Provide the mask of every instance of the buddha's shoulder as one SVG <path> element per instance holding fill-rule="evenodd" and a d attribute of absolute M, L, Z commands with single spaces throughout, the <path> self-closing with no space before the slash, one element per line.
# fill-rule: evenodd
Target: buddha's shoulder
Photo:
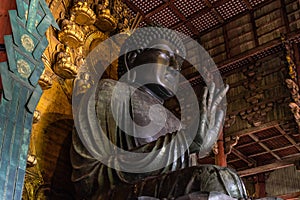
<path fill-rule="evenodd" d="M 118 81 L 111 79 L 101 79 L 98 84 L 98 89 L 101 90 L 111 91 L 112 90 L 118 88 L 122 89 L 130 87 L 126 84 L 126 83 Z"/>
<path fill-rule="evenodd" d="M 98 88 L 101 89 L 110 89 L 116 86 L 118 82 L 118 81 L 111 79 L 102 79 L 99 81 Z"/>
<path fill-rule="evenodd" d="M 101 95 L 109 96 L 113 95 L 122 96 L 130 94 L 130 90 L 131 86 L 130 86 L 126 83 L 118 81 L 111 79 L 103 79 L 99 81 L 97 91 L 98 89 L 98 94 L 103 94 Z"/>

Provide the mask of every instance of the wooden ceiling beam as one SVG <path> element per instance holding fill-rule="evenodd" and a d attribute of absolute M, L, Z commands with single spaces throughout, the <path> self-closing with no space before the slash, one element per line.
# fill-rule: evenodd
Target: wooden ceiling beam
<path fill-rule="evenodd" d="M 253 159 L 246 156 L 242 153 L 234 148 L 232 148 L 232 153 L 238 157 L 245 162 L 246 162 L 249 167 L 256 166 L 256 161 Z"/>
<path fill-rule="evenodd" d="M 266 100 L 261 102 L 256 105 L 256 106 L 267 105 L 267 104 L 276 102 L 285 100 L 285 99 L 290 97 L 288 96 L 284 94 L 284 95 L 277 96 L 276 98 L 272 99 L 266 99 Z M 253 108 L 253 106 L 251 105 L 247 106 L 249 107 L 242 108 L 239 110 L 234 111 L 234 112 L 229 113 L 227 114 L 234 115 L 239 115 L 239 113 L 243 112 L 247 112 L 247 110 L 252 110 Z M 278 86 L 278 84 L 275 85 Z"/>
<path fill-rule="evenodd" d="M 220 23 L 223 23 L 224 21 L 223 17 L 222 17 L 218 11 L 216 9 L 217 6 L 211 4 L 209 0 L 203 0 L 205 5 L 210 8 L 211 8 L 212 12 L 216 15 Z"/>
<path fill-rule="evenodd" d="M 180 20 L 185 21 L 186 19 L 186 18 L 177 8 L 173 3 L 170 3 L 169 6 L 180 19 Z"/>
<path fill-rule="evenodd" d="M 162 10 L 168 7 L 169 7 L 170 3 L 169 0 L 167 3 L 166 1 L 163 5 L 159 5 L 151 10 L 148 14 L 145 15 L 145 18 L 149 18 Z"/>
<path fill-rule="evenodd" d="M 293 200 L 298 200 L 300 196 L 300 192 L 294 192 L 296 193 L 291 193 L 287 194 L 279 195 L 277 197 L 282 199 Z"/>
<path fill-rule="evenodd" d="M 260 173 L 262 173 L 270 171 L 287 167 L 292 166 L 293 166 L 295 161 L 298 160 L 299 160 L 299 156 L 293 156 L 293 157 L 279 161 L 274 162 L 274 163 L 257 167 L 244 170 L 238 171 L 238 173 L 240 177 L 244 177 L 257 174 Z"/>
<path fill-rule="evenodd" d="M 174 0 L 171 0 L 169 5 L 170 7 L 180 19 L 180 21 L 186 21 L 186 17 L 180 12 L 174 4 L 174 2 L 173 4 Z M 193 35 L 198 35 L 199 33 L 199 31 L 189 22 L 188 21 L 185 25 L 192 30 Z"/>
<path fill-rule="evenodd" d="M 281 135 L 278 135 L 274 136 L 259 140 L 262 142 L 272 140 L 283 136 Z M 257 142 L 248 142 L 248 143 L 241 145 L 236 146 L 235 148 L 242 148 L 253 145 L 253 144 L 257 144 Z"/>
<path fill-rule="evenodd" d="M 289 25 L 290 24 L 289 22 L 287 13 L 285 4 L 284 0 L 280 0 L 281 4 L 280 10 L 281 12 L 281 17 L 284 23 L 285 29 L 286 27 L 286 32 L 289 33 L 287 32 L 291 32 Z"/>
<path fill-rule="evenodd" d="M 239 56 L 236 56 L 226 60 L 218 65 L 218 70 L 221 71 L 223 70 L 221 69 L 231 68 L 231 66 L 239 65 L 237 64 L 248 59 L 249 60 L 256 55 L 257 55 L 270 50 L 270 49 L 274 49 L 278 48 L 282 46 L 282 42 L 280 38 L 278 39 L 276 39 L 265 44 L 260 46 L 253 49 L 240 54 Z M 288 39 L 286 40 L 291 42 L 295 40 L 297 41 L 300 40 L 300 31 L 297 31 L 299 32 L 288 34 L 287 34 L 286 38 Z M 191 82 L 201 78 L 199 75 L 197 76 L 191 77 L 189 80 L 189 82 Z"/>
<path fill-rule="evenodd" d="M 261 142 L 260 142 L 259 138 L 252 134 L 247 134 L 255 141 L 264 149 L 274 157 L 278 160 L 281 160 L 281 158 L 268 148 L 266 145 Z"/>
<path fill-rule="evenodd" d="M 203 15 L 209 12 L 211 9 L 207 7 L 204 8 L 200 10 L 201 11 L 196 12 L 187 18 L 185 19 L 187 20 L 181 21 L 176 23 L 169 28 L 174 29 L 182 25 L 187 23 L 187 21 L 190 21 L 195 18 L 201 15 Z"/>
<path fill-rule="evenodd" d="M 252 159 L 254 157 L 266 154 L 267 154 L 269 153 L 265 151 L 265 152 L 258 153 L 248 156 L 246 156 L 247 158 Z M 294 147 L 293 145 L 289 145 L 287 146 L 275 149 L 272 151 L 278 151 L 283 150 Z M 228 162 L 226 163 L 233 163 L 241 160 L 245 160 L 243 159 L 242 159 L 238 156 L 236 155 L 238 158 L 226 161 Z M 300 156 L 300 153 L 295 154 L 289 155 L 284 157 L 285 159 L 293 157 L 299 157 L 300 160 L 299 154 Z M 253 160 L 256 162 L 254 159 Z M 247 161 L 246 163 L 248 163 Z"/>
<path fill-rule="evenodd" d="M 205 14 L 211 11 L 212 11 L 212 9 L 220 6 L 229 1 L 231 0 L 221 0 L 219 1 L 218 1 L 211 5 L 211 7 L 209 7 L 207 6 L 200 10 L 194 13 L 187 18 L 185 19 L 187 20 L 181 21 L 175 24 L 170 27 L 172 29 L 176 28 L 186 23 L 188 22 L 186 21 L 190 21 L 193 20 L 193 19 Z"/>
<path fill-rule="evenodd" d="M 123 1 L 129 8 L 135 12 L 139 13 L 143 16 L 143 20 L 145 17 L 145 13 L 139 8 L 135 5 L 129 0 L 123 0 Z"/>
<path fill-rule="evenodd" d="M 239 158 L 235 158 L 237 159 L 227 160 L 228 165 L 230 163 L 232 163 L 242 160 Z M 234 167 L 233 166 L 233 168 L 234 168 Z"/>
<path fill-rule="evenodd" d="M 288 135 L 286 133 L 280 126 L 276 125 L 275 128 L 289 141 L 296 149 L 297 147 L 297 149 L 300 153 L 300 148 L 296 142 Z"/>
<path fill-rule="evenodd" d="M 263 131 L 274 127 L 275 125 L 279 124 L 279 121 L 275 120 L 275 121 L 268 122 L 258 127 L 252 127 L 248 129 L 244 129 L 240 131 L 238 131 L 234 133 L 227 135 L 225 136 L 241 136 L 239 137 L 246 135 L 255 133 L 259 131 Z"/>
<path fill-rule="evenodd" d="M 231 56 L 229 43 L 228 32 L 227 25 L 224 25 L 222 28 L 222 30 L 224 38 L 224 42 L 226 53 L 226 59 L 229 59 Z"/>
<path fill-rule="evenodd" d="M 274 152 L 283 150 L 294 147 L 293 145 L 290 145 L 286 146 L 278 148 L 271 150 Z M 266 154 L 270 153 L 268 152 L 260 152 L 262 153 L 257 153 L 249 156 L 247 156 L 251 158 L 254 157 Z"/>
<path fill-rule="evenodd" d="M 216 8 L 231 0 L 221 0 L 211 4 L 209 1 L 206 7 L 194 13 L 190 16 L 176 23 L 170 27 L 167 28 L 174 29 L 175 29 L 179 27 L 184 24 L 189 24 L 186 22 L 189 22 L 194 19 L 211 11 L 215 13 L 218 18 L 222 23 L 219 24 L 207 30 L 218 28 L 223 25 L 225 21 L 230 21 L 228 20 L 224 20 L 222 16 L 221 16 L 219 12 L 217 12 Z M 146 23 L 150 23 L 151 21 L 149 17 L 157 13 L 170 5 L 173 5 L 174 0 L 164 0 L 164 4 L 158 6 L 151 10 L 148 14 L 144 13 L 141 9 L 136 6 L 129 0 L 123 0 L 128 6 L 131 9 L 136 12 L 139 12 L 143 17 L 143 21 L 144 19 Z M 273 1 L 274 0 L 267 0 L 261 3 L 256 6 L 252 7 L 248 1 L 249 0 L 244 0 L 244 2 L 249 10 L 258 9 Z M 242 12 L 237 15 L 229 19 L 231 20 L 231 21 L 240 17 L 246 13 Z M 201 33 L 192 25 L 189 25 L 189 29 L 190 27 L 193 31 L 196 30 L 198 31 L 195 35 L 199 36 Z"/>
<path fill-rule="evenodd" d="M 254 15 L 254 11 L 252 10 L 251 9 L 250 14 L 251 30 L 253 34 L 254 39 L 255 47 L 258 47 L 259 45 L 259 43 L 258 38 L 256 25 Z"/>
<path fill-rule="evenodd" d="M 253 9 L 249 1 L 247 0 L 243 0 L 243 1 L 247 7 L 248 10 L 252 10 Z"/>
<path fill-rule="evenodd" d="M 215 29 L 217 29 L 224 25 L 224 23 L 228 23 L 232 21 L 236 20 L 245 15 L 245 13 L 248 13 L 247 10 L 244 11 L 232 17 L 225 20 L 223 24 L 219 24 L 212 27 L 208 29 L 201 33 L 200 33 L 199 37 L 200 36 L 207 33 L 207 32 L 211 31 Z M 273 0 L 265 0 L 265 1 L 259 4 L 254 7 L 253 7 L 251 11 L 262 8 L 264 6 L 270 3 L 271 2 L 275 1 Z M 213 5 L 215 5 L 214 3 Z"/>

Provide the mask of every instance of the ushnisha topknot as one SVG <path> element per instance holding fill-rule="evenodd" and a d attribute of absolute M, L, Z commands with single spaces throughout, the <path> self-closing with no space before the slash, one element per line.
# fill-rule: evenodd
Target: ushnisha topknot
<path fill-rule="evenodd" d="M 138 55 L 146 49 L 149 48 L 153 45 L 161 43 L 164 40 L 175 48 L 179 50 L 179 54 L 178 55 L 183 58 L 185 57 L 186 53 L 185 47 L 179 35 L 174 31 L 173 30 L 161 27 L 146 27 L 144 28 L 140 28 L 133 32 L 131 36 L 125 40 L 125 41 L 121 48 L 120 52 L 120 56 L 118 62 L 118 76 L 119 78 L 127 72 L 127 69 L 125 65 L 125 55 L 130 52 L 136 52 Z"/>

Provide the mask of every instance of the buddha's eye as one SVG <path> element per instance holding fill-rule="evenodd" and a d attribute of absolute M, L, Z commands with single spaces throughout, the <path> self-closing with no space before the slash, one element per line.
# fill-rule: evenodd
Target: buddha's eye
<path fill-rule="evenodd" d="M 165 58 L 163 59 L 169 60 L 170 58 L 170 54 L 167 52 L 160 52 L 160 57 Z"/>

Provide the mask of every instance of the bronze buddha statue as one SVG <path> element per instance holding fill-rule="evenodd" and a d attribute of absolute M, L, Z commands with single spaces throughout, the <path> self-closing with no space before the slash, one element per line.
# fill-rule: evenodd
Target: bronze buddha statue
<path fill-rule="evenodd" d="M 206 89 L 200 106 L 201 112 L 196 121 L 196 130 L 193 137 L 188 128 L 171 112 L 164 108 L 164 101 L 174 96 L 178 88 L 180 70 L 183 59 L 185 51 L 182 41 L 177 34 L 167 29 L 157 28 L 146 32 L 141 29 L 136 30 L 125 42 L 121 49 L 118 73 L 120 80 L 116 81 L 108 79 L 100 80 L 96 90 L 96 97 L 84 95 L 79 105 L 89 104 L 87 110 L 79 106 L 77 111 L 79 127 L 77 125 L 73 135 L 73 145 L 71 151 L 71 158 L 73 169 L 72 180 L 76 186 L 78 199 L 172 199 L 208 199 L 210 194 L 218 194 L 238 199 L 246 199 L 247 197 L 243 183 L 235 172 L 227 168 L 210 165 L 191 166 L 190 156 L 195 153 L 202 156 L 209 152 L 213 144 L 217 140 L 224 116 L 225 110 L 217 109 L 228 90 L 228 86 L 218 91 L 212 82 L 211 87 L 212 94 Z M 121 153 L 115 153 L 116 147 L 132 153 L 132 156 L 126 156 Z M 113 155 L 98 160 L 104 153 L 109 152 Z M 84 137 L 92 137 L 92 142 L 83 142 Z M 89 109 L 96 109 L 96 114 L 91 117 Z M 125 169 L 125 165 L 131 167 L 132 171 Z M 108 140 L 114 147 L 107 144 L 104 140 Z M 140 47 L 136 50 L 129 50 L 134 47 Z M 76 133 L 80 131 L 81 137 Z M 153 135 L 153 129 L 157 130 Z M 144 65 L 142 69 L 137 68 Z M 96 126 L 101 128 L 101 132 Z M 83 118 L 86 122 L 81 121 Z"/>

